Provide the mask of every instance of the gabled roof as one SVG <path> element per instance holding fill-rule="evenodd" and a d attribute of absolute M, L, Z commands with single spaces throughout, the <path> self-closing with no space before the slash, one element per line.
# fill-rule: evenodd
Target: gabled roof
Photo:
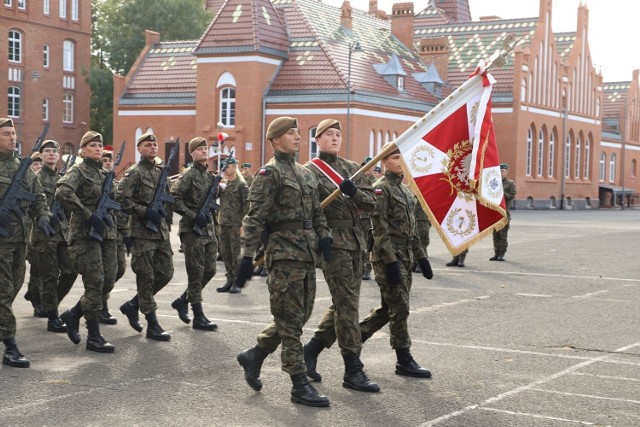
<path fill-rule="evenodd" d="M 444 10 L 434 5 L 432 1 L 430 1 L 429 5 L 424 9 L 415 15 L 415 25 L 426 26 L 446 24 L 450 22 L 451 20 L 446 14 Z"/>
<path fill-rule="evenodd" d="M 620 117 L 623 113 L 624 104 L 627 100 L 628 95 L 631 85 L 631 81 L 625 81 L 623 82 L 608 82 L 603 84 L 603 106 L 602 110 L 603 120 L 603 124 L 606 122 L 617 125 L 619 124 Z"/>
<path fill-rule="evenodd" d="M 218 54 L 232 54 L 257 52 L 286 58 L 289 44 L 287 32 L 280 17 L 269 0 L 228 0 L 223 5 L 201 38 L 194 52 L 195 55 Z"/>
<path fill-rule="evenodd" d="M 570 53 L 572 49 L 575 42 L 576 36 L 576 32 L 564 32 L 562 33 L 555 33 L 555 42 L 557 51 L 562 60 L 564 61 Z"/>

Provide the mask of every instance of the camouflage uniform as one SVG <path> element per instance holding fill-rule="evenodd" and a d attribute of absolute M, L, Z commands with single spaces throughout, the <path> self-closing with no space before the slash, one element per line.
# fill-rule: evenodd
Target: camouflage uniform
<path fill-rule="evenodd" d="M 206 199 L 215 177 L 208 172 L 206 164 L 195 163 L 183 173 L 181 178 L 173 185 L 171 193 L 175 199 L 174 207 L 175 211 L 183 215 L 179 225 L 179 233 L 184 253 L 186 267 L 188 278 L 187 300 L 192 303 L 202 303 L 202 291 L 207 284 L 216 274 L 216 257 L 218 249 L 218 243 L 215 236 L 213 220 L 206 227 L 202 229 L 203 235 L 199 237 L 193 230 L 195 217 Z"/>
<path fill-rule="evenodd" d="M 332 305 L 327 309 L 314 334 L 314 338 L 319 339 L 326 348 L 330 348 L 337 338 L 342 353 L 359 355 L 362 345 L 358 321 L 359 317 L 358 313 L 361 278 L 363 273 L 363 263 L 366 246 L 366 235 L 361 225 L 360 212 L 371 212 L 375 205 L 373 190 L 365 176 L 361 175 L 355 182 L 358 190 L 352 199 L 341 195 L 325 208 L 327 223 L 332 232 L 332 257 L 323 270 L 326 281 L 332 296 Z M 359 168 L 358 164 L 320 151 L 319 158 L 327 163 L 343 177 L 351 177 Z M 318 190 L 321 201 L 336 190 L 336 185 L 310 162 L 305 166 L 315 174 L 319 183 Z"/>
<path fill-rule="evenodd" d="M 31 224 L 31 220 L 26 217 L 18 218 L 12 211 L 9 215 L 16 225 L 5 227 L 9 234 L 7 237 L 0 237 L 0 339 L 5 340 L 16 336 L 16 320 L 12 310 L 12 305 L 24 281 L 26 269 L 26 245 L 28 241 Z M 42 187 L 35 174 L 32 170 L 28 170 L 23 181 L 22 188 L 37 195 L 36 201 L 32 203 L 25 201 L 20 202 L 20 207 L 24 213 L 29 213 L 34 221 L 41 217 L 49 215 L 45 196 L 42 191 Z M 4 197 L 19 166 L 19 160 L 14 152 L 0 154 L 0 200 Z"/>
<path fill-rule="evenodd" d="M 516 187 L 514 182 L 508 178 L 504 178 L 502 182 L 507 214 L 507 219 L 508 221 L 504 228 L 499 231 L 494 230 L 493 235 L 494 250 L 497 257 L 504 257 L 507 250 L 508 243 L 507 238 L 510 225 L 510 212 L 509 207 L 516 194 Z"/>
<path fill-rule="evenodd" d="M 300 340 L 302 329 L 312 312 L 316 289 L 315 266 L 319 264 L 318 239 L 332 237 L 318 197 L 318 183 L 313 173 L 294 161 L 294 155 L 275 151 L 274 156 L 256 175 L 249 192 L 250 209 L 243 222 L 242 254 L 252 258 L 261 245 L 261 236 L 265 225 L 269 231 L 269 243 L 265 253 L 266 266 L 269 271 L 267 282 L 269 288 L 271 309 L 274 320 L 257 338 L 259 348 L 266 353 L 273 353 L 282 342 L 282 369 L 292 375 L 304 374 L 306 369 Z"/>
<path fill-rule="evenodd" d="M 225 266 L 227 283 L 233 283 L 235 279 L 239 254 L 240 254 L 240 231 L 242 224 L 242 220 L 247 213 L 249 208 L 248 197 L 248 187 L 244 180 L 237 176 L 234 180 L 227 182 L 225 188 L 220 190 L 220 209 L 218 213 L 218 221 L 220 225 L 220 251 L 222 255 Z"/>
<path fill-rule="evenodd" d="M 252 175 L 247 175 L 249 176 L 244 177 L 247 187 L 250 188 L 251 184 L 252 184 L 254 179 Z"/>
<path fill-rule="evenodd" d="M 115 217 L 117 228 L 117 236 L 116 240 L 117 252 L 117 272 L 115 282 L 117 282 L 123 276 L 126 271 L 126 264 L 127 248 L 124 241 L 125 236 L 131 238 L 131 230 L 129 224 L 129 215 L 122 211 L 115 212 Z"/>
<path fill-rule="evenodd" d="M 372 270 L 372 266 L 370 260 L 370 252 L 373 246 L 373 240 L 371 220 L 369 212 L 363 211 L 361 214 L 361 226 L 365 232 L 366 238 L 366 244 L 364 256 L 364 264 L 363 279 L 370 280 L 370 274 Z M 376 180 L 373 175 L 368 175 L 366 177 L 370 185 L 374 184 Z"/>
<path fill-rule="evenodd" d="M 133 244 L 131 264 L 131 269 L 136 275 L 136 281 L 140 311 L 146 315 L 156 311 L 157 307 L 153 296 L 166 286 L 173 277 L 174 270 L 172 258 L 173 253 L 169 239 L 169 229 L 166 221 L 163 217 L 158 227 L 160 232 L 154 232 L 146 228 L 147 220 L 145 216 L 148 205 L 152 202 L 163 165 L 143 158 L 126 172 L 118 185 L 117 196 L 118 201 L 122 206 L 122 210 L 129 214 Z"/>
<path fill-rule="evenodd" d="M 67 239 L 69 227 L 67 218 L 59 221 L 57 227 L 53 227 L 56 233 L 53 237 L 46 236 L 38 227 L 33 227 L 31 235 L 32 249 L 31 254 L 33 263 L 41 276 L 43 284 L 42 298 L 43 310 L 48 313 L 57 310 L 61 301 L 69 292 L 77 277 L 77 273 L 73 266 L 73 261 L 69 253 Z M 60 177 L 56 170 L 44 166 L 37 174 L 42 186 L 49 207 L 53 207 L 56 184 Z"/>
<path fill-rule="evenodd" d="M 413 259 L 420 259 L 425 257 L 419 238 L 416 226 L 415 210 L 417 201 L 415 196 L 402 183 L 403 177 L 387 171 L 384 177 L 375 183 L 377 202 L 372 215 L 374 246 L 371 256 L 376 280 L 380 288 L 383 303 L 379 307 L 372 309 L 370 313 L 360 324 L 361 332 L 365 340 L 389 322 L 391 347 L 395 349 L 409 349 L 411 345 L 407 323 L 410 307 L 409 297 L 412 279 L 409 269 Z M 385 265 L 399 260 L 402 280 L 399 284 L 388 283 L 385 273 Z"/>
<path fill-rule="evenodd" d="M 415 212 L 416 220 L 416 224 L 420 242 L 424 250 L 426 256 L 428 256 L 428 251 L 427 249 L 430 242 L 429 233 L 431 226 L 429 219 L 421 204 L 417 202 Z"/>

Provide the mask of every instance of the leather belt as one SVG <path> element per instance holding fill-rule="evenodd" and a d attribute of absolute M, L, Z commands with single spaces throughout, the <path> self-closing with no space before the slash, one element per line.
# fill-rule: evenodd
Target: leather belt
<path fill-rule="evenodd" d="M 278 223 L 268 224 L 268 228 L 269 232 L 288 231 L 293 231 L 303 229 L 311 229 L 313 226 L 312 220 L 301 220 L 303 221 L 280 222 Z"/>
<path fill-rule="evenodd" d="M 353 227 L 358 226 L 360 222 L 360 218 L 356 218 L 352 219 L 345 220 L 335 219 L 327 219 L 327 223 L 329 227 Z"/>

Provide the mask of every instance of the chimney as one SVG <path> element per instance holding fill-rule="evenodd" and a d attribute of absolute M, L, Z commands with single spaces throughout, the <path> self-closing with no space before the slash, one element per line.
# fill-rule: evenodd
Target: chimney
<path fill-rule="evenodd" d="M 160 42 L 160 33 L 149 30 L 145 30 L 145 46 L 148 46 L 147 47 Z"/>
<path fill-rule="evenodd" d="M 377 0 L 370 0 L 369 2 L 369 6 L 368 13 L 371 15 L 377 16 L 378 8 L 377 4 Z"/>
<path fill-rule="evenodd" d="M 345 0 L 342 5 L 341 10 L 341 26 L 349 30 L 353 29 L 352 28 L 352 9 L 349 1 Z"/>
<path fill-rule="evenodd" d="M 414 6 L 412 2 L 400 3 L 393 4 L 392 9 L 391 26 L 392 34 L 409 49 L 413 49 L 414 21 Z"/>
<path fill-rule="evenodd" d="M 440 76 L 444 81 L 448 80 L 449 55 L 448 52 L 448 37 L 441 37 L 427 38 L 419 40 L 418 53 L 423 63 L 428 65 L 433 63 Z"/>

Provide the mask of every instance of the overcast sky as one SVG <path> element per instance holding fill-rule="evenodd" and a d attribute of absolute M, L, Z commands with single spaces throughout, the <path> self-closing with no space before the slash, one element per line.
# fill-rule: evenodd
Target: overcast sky
<path fill-rule="evenodd" d="M 589 44 L 593 62 L 602 72 L 605 82 L 628 81 L 632 79 L 632 71 L 640 68 L 640 26 L 638 22 L 640 3 L 634 0 L 553 0 L 553 31 L 558 32 L 570 32 L 576 30 L 577 18 L 577 9 L 581 2 L 586 2 L 589 12 Z M 538 16 L 540 0 L 469 0 L 472 17 L 476 21 L 480 16 L 496 15 L 502 18 L 522 18 Z M 408 0 L 378 0 L 378 8 L 390 14 L 392 3 L 406 2 Z M 369 0 L 350 0 L 351 6 L 357 9 L 368 10 Z M 414 9 L 416 13 L 427 7 L 428 0 L 414 1 Z M 324 0 L 322 2 L 340 7 L 343 0 Z"/>

